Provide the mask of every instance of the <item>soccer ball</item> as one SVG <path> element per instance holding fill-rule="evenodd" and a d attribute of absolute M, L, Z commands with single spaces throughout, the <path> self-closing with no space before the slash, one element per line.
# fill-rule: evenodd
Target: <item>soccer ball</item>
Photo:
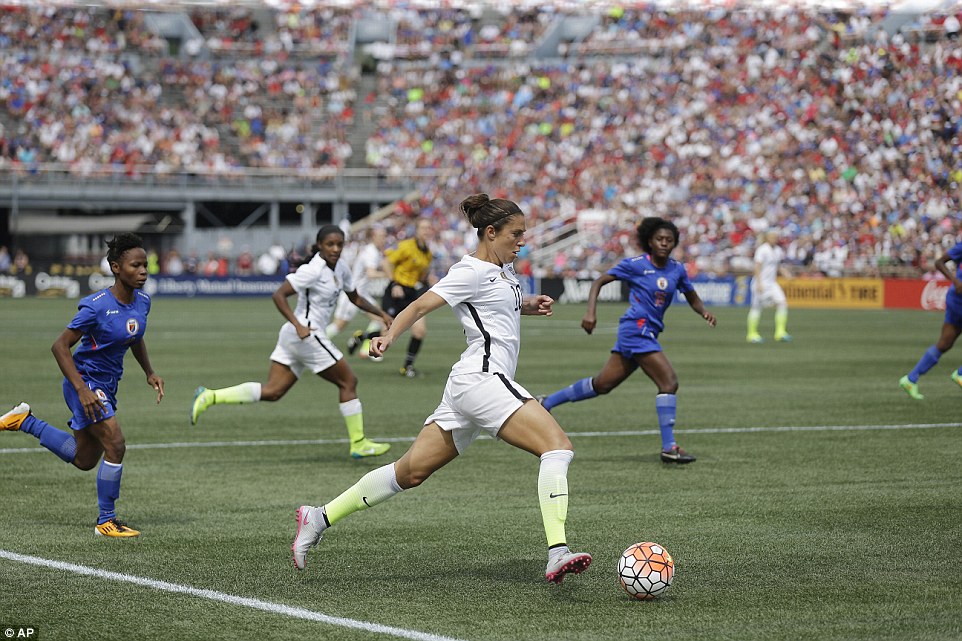
<path fill-rule="evenodd" d="M 674 574 L 674 562 L 670 553 L 657 543 L 649 542 L 641 542 L 633 545 L 626 549 L 619 560 L 617 569 L 620 582 L 623 588 L 631 597 L 641 600 L 652 599 L 666 591 L 672 582 Z"/>

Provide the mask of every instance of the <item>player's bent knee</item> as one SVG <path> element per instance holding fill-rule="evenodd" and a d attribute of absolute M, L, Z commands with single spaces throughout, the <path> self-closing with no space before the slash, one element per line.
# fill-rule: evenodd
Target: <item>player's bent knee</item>
<path fill-rule="evenodd" d="M 96 466 L 99 459 L 95 460 L 86 460 L 75 458 L 72 464 L 77 468 L 82 471 L 88 471 L 92 469 Z"/>
<path fill-rule="evenodd" d="M 431 473 L 430 471 L 422 471 L 410 470 L 404 476 L 398 475 L 397 478 L 398 485 L 405 490 L 414 488 L 419 486 L 430 477 Z"/>
<path fill-rule="evenodd" d="M 117 463 L 122 462 L 126 449 L 125 443 L 122 441 L 118 444 L 105 444 L 104 458 Z"/>
<path fill-rule="evenodd" d="M 274 402 L 279 400 L 285 395 L 287 390 L 281 389 L 277 390 L 268 388 L 262 388 L 260 399 L 262 401 L 270 402 Z"/>

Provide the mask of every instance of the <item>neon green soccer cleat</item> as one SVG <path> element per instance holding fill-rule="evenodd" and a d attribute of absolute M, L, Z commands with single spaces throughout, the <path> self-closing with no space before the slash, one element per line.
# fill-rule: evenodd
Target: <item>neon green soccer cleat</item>
<path fill-rule="evenodd" d="M 912 383 L 906 374 L 899 381 L 899 385 L 910 397 L 916 400 L 923 400 L 924 396 L 918 392 L 918 383 Z"/>
<path fill-rule="evenodd" d="M 190 425 L 196 425 L 200 416 L 213 402 L 213 396 L 206 387 L 200 386 L 195 391 L 190 416 Z"/>
<path fill-rule="evenodd" d="M 747 336 L 747 342 L 753 344 L 760 344 L 764 342 L 764 340 L 760 334 L 754 334 Z"/>
<path fill-rule="evenodd" d="M 950 378 L 957 384 L 961 387 L 962 387 L 962 376 L 959 375 L 958 370 L 951 372 Z"/>
<path fill-rule="evenodd" d="M 19 430 L 23 422 L 31 413 L 30 407 L 26 402 L 22 402 L 0 417 L 0 430 L 7 430 L 14 431 Z"/>
<path fill-rule="evenodd" d="M 378 443 L 366 438 L 362 440 L 352 444 L 350 453 L 351 457 L 357 459 L 382 455 L 389 451 L 391 445 L 387 443 Z"/>

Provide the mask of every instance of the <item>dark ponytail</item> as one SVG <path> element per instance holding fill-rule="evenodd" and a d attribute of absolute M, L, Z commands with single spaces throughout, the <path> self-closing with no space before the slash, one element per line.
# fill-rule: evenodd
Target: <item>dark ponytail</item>
<path fill-rule="evenodd" d="M 490 199 L 487 194 L 480 193 L 465 198 L 459 205 L 460 210 L 477 230 L 478 237 L 481 237 L 485 228 L 490 225 L 497 231 L 504 227 L 512 216 L 523 215 L 522 209 L 512 201 L 504 199 Z"/>

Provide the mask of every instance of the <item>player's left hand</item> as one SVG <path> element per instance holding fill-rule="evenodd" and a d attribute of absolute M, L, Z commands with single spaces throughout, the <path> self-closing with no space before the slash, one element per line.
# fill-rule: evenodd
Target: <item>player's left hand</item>
<path fill-rule="evenodd" d="M 530 297 L 525 301 L 528 315 L 534 315 L 551 316 L 553 313 L 552 306 L 555 301 L 549 296 L 542 294 Z"/>
<path fill-rule="evenodd" d="M 164 386 L 164 380 L 154 372 L 147 379 L 147 384 L 151 386 L 157 393 L 157 403 L 159 404 L 165 395 Z"/>
<path fill-rule="evenodd" d="M 381 357 L 385 351 L 389 348 L 393 341 L 385 336 L 378 336 L 371 339 L 371 344 L 369 350 L 369 356 L 376 357 Z"/>
<path fill-rule="evenodd" d="M 717 319 L 711 312 L 705 311 L 702 315 L 703 319 L 705 319 L 710 327 L 715 327 L 717 323 Z"/>

